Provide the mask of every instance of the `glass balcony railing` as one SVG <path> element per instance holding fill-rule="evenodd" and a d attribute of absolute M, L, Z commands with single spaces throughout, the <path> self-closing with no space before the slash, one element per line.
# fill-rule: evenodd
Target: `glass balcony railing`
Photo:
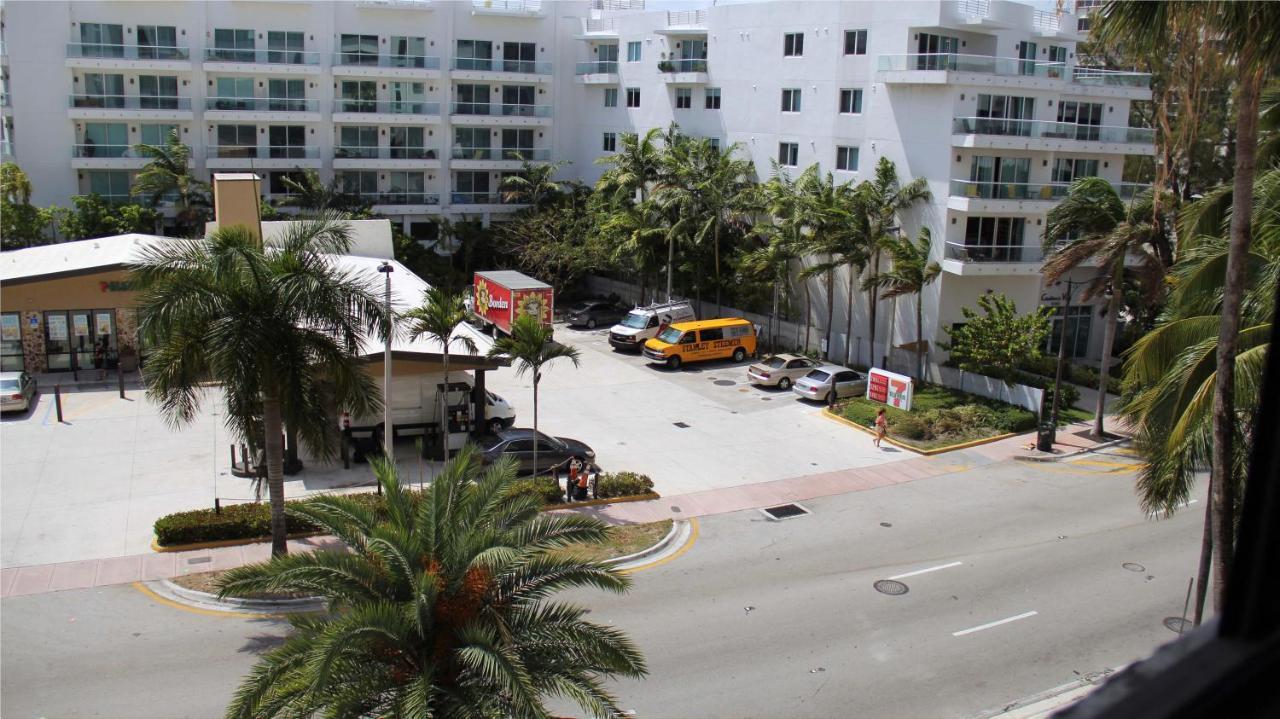
<path fill-rule="evenodd" d="M 266 157 L 270 159 L 318 159 L 320 156 L 319 146 L 266 146 Z"/>
<path fill-rule="evenodd" d="M 207 159 L 256 159 L 260 158 L 275 159 L 317 159 L 320 155 L 318 146 L 265 146 L 241 145 L 209 145 L 207 149 Z"/>
<path fill-rule="evenodd" d="M 259 157 L 259 148 L 255 145 L 209 145 L 206 149 L 206 159 L 253 159 Z"/>
<path fill-rule="evenodd" d="M 340 98 L 335 98 L 334 103 L 334 112 L 363 113 L 405 114 L 416 115 L 440 115 L 440 104 L 435 102 L 411 101 L 386 101 Z"/>
<path fill-rule="evenodd" d="M 350 66 L 392 68 L 425 69 L 439 70 L 440 66 L 440 57 L 409 55 L 383 55 L 371 53 L 347 52 L 338 52 L 333 55 L 332 61 L 334 66 Z"/>
<path fill-rule="evenodd" d="M 585 62 L 577 63 L 575 67 L 575 75 L 598 74 L 618 74 L 618 62 L 614 61 L 601 61 L 599 62 Z"/>
<path fill-rule="evenodd" d="M 550 157 L 550 149 L 540 148 L 509 148 L 453 147 L 451 157 L 456 160 L 492 160 L 515 161 L 528 161 L 532 162 L 549 161 Z"/>
<path fill-rule="evenodd" d="M 1069 191 L 1070 183 L 1048 183 L 1044 184 L 989 182 L 958 180 L 950 181 L 950 195 L 954 197 L 964 197 L 976 199 L 1027 200 L 1057 201 L 1065 197 Z M 1113 187 L 1121 198 L 1127 200 L 1150 188 L 1150 184 L 1138 183 L 1112 183 Z"/>
<path fill-rule="evenodd" d="M 91 142 L 73 145 L 73 157 L 80 158 L 101 158 L 105 159 L 124 158 L 137 158 L 143 156 L 135 151 L 134 146 L 130 145 L 100 144 Z"/>
<path fill-rule="evenodd" d="M 207 97 L 205 103 L 205 109 L 211 111 L 259 111 L 282 112 L 318 112 L 318 102 L 313 99 L 281 98 L 216 97 Z"/>
<path fill-rule="evenodd" d="M 333 159 L 399 159 L 432 160 L 438 159 L 437 150 L 433 148 L 417 147 L 374 147 L 352 146 L 336 146 L 334 150 Z"/>
<path fill-rule="evenodd" d="M 205 49 L 205 60 L 213 62 L 225 62 L 267 64 L 311 65 L 319 65 L 320 59 L 320 53 L 294 50 L 248 49 L 217 48 Z"/>
<path fill-rule="evenodd" d="M 1081 85 L 1150 88 L 1151 74 L 1144 73 L 1117 71 L 1085 67 L 1074 67 L 1073 71 L 1072 82 Z"/>
<path fill-rule="evenodd" d="M 552 74 L 552 63 L 527 60 L 516 60 L 496 58 L 472 58 L 454 57 L 452 61 L 452 70 L 501 72 L 512 73 L 537 74 Z"/>
<path fill-rule="evenodd" d="M 393 205 L 397 206 L 410 205 L 440 205 L 439 194 L 421 192 L 405 191 L 391 191 L 378 193 L 360 193 L 361 199 L 376 205 Z"/>
<path fill-rule="evenodd" d="M 707 60 L 703 59 L 673 59 L 660 61 L 659 60 L 658 67 L 659 72 L 666 73 L 681 73 L 698 72 L 703 73 L 708 72 L 708 67 Z"/>
<path fill-rule="evenodd" d="M 0 107 L 10 107 L 10 97 L 8 93 L 4 92 L 0 92 Z"/>
<path fill-rule="evenodd" d="M 11 158 L 14 156 L 14 150 L 13 145 L 9 140 L 0 141 L 0 157 Z"/>
<path fill-rule="evenodd" d="M 1047 139 L 1064 139 L 1099 142 L 1149 144 L 1154 143 L 1154 130 L 1147 128 L 1138 128 L 1119 126 L 1102 126 L 1048 121 L 996 118 L 962 117 L 953 119 L 953 134 L 1000 135 Z"/>
<path fill-rule="evenodd" d="M 191 110 L 191 99 L 185 97 L 163 96 L 90 95 L 71 95 L 70 100 L 70 106 L 77 108 L 94 108 L 140 110 Z"/>
<path fill-rule="evenodd" d="M 459 205 L 490 204 L 502 204 L 502 197 L 500 193 L 488 192 L 476 192 L 452 192 L 450 196 L 452 204 Z"/>
<path fill-rule="evenodd" d="M 139 45 L 121 45 L 90 43 L 67 43 L 65 55 L 69 58 L 115 58 L 131 60 L 190 60 L 189 48 L 173 46 Z"/>
<path fill-rule="evenodd" d="M 947 242 L 945 246 L 945 255 L 946 259 L 964 262 L 987 263 L 1041 263 L 1045 256 L 1040 246 L 1027 245 L 1018 246 L 1010 245 L 990 245 Z"/>
<path fill-rule="evenodd" d="M 1011 76 L 1023 76 L 1062 79 L 1067 76 L 1066 63 L 1052 63 L 993 56 L 947 53 L 924 54 L 880 55 L 877 68 L 881 71 L 950 71 Z"/>
<path fill-rule="evenodd" d="M 451 109 L 453 115 L 492 116 L 519 117 L 551 117 L 551 105 L 460 102 L 454 102 Z"/>
<path fill-rule="evenodd" d="M 113 205 L 130 203 L 136 199 L 127 193 L 110 193 L 106 194 L 98 193 L 81 193 L 78 197 L 97 197 L 107 204 L 113 204 Z"/>

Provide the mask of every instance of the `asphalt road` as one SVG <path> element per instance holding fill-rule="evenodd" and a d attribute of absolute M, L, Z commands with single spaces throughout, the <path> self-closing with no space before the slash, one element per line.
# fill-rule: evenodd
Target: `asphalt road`
<path fill-rule="evenodd" d="M 1094 457 L 1089 464 L 1033 465 L 1014 462 L 806 503 L 811 515 L 774 523 L 755 511 L 705 518 L 694 546 L 674 561 L 637 572 L 635 590 L 621 598 L 593 593 L 572 597 L 591 606 L 593 619 L 621 626 L 643 646 L 652 671 L 647 681 L 616 686 L 624 704 L 641 717 L 965 717 L 1142 657 L 1175 635 L 1161 625 L 1162 618 L 1179 615 L 1198 551 L 1200 504 L 1165 521 L 1149 521 L 1136 507 L 1124 456 Z M 262 651 L 282 637 L 285 625 L 271 620 L 205 616 L 159 604 L 130 586 L 4 599 L 0 714 L 6 717 L 218 717 L 239 678 Z M 899 597 L 880 594 L 872 583 L 897 576 L 910 590 Z"/>

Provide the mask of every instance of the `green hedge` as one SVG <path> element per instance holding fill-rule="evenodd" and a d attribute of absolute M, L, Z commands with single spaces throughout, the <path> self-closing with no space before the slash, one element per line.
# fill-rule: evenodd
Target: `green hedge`
<path fill-rule="evenodd" d="M 525 494 L 539 499 L 545 504 L 553 504 L 562 503 L 565 498 L 563 489 L 556 477 L 541 476 L 541 477 L 520 479 L 514 482 L 510 488 L 510 495 L 516 495 Z"/>
<path fill-rule="evenodd" d="M 651 493 L 654 487 L 653 481 L 648 476 L 631 472 L 620 472 L 616 473 L 605 473 L 599 477 L 596 490 L 596 496 L 602 499 L 641 495 Z"/>
<path fill-rule="evenodd" d="M 877 411 L 883 407 L 886 411 L 889 434 L 894 437 L 920 442 L 946 444 L 946 440 L 962 441 L 999 434 L 1023 432 L 1036 428 L 1037 420 L 1036 414 L 1020 407 L 936 385 L 920 384 L 913 390 L 913 411 L 907 412 L 861 398 L 850 400 L 839 409 L 843 417 L 872 429 Z"/>

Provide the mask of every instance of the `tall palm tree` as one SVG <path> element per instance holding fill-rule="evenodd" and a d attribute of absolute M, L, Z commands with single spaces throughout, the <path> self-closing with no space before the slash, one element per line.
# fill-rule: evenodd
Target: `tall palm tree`
<path fill-rule="evenodd" d="M 139 332 L 155 349 L 143 372 L 147 393 L 174 427 L 190 423 L 198 413 L 207 381 L 220 383 L 225 403 L 225 422 L 244 442 L 264 448 L 271 508 L 272 549 L 275 556 L 287 552 L 284 504 L 282 429 L 286 423 L 318 457 L 331 457 L 337 452 L 336 421 L 326 399 L 331 396 L 339 407 L 361 415 L 380 408 L 374 387 L 356 354 L 364 337 L 378 333 L 385 318 L 375 279 L 337 268 L 330 256 L 348 251 L 351 241 L 343 218 L 333 215 L 294 223 L 265 248 L 242 226 L 221 228 L 205 239 L 175 240 L 145 248 L 131 272 L 139 291 Z"/>
<path fill-rule="evenodd" d="M 808 351 L 812 317 L 811 308 L 811 294 L 803 256 L 806 243 L 803 218 L 797 207 L 801 196 L 796 182 L 785 169 L 775 161 L 771 161 L 771 178 L 758 187 L 759 204 L 772 221 L 780 240 L 794 259 L 801 261 L 802 269 L 799 276 L 805 297 L 804 309 L 805 319 L 803 340 L 797 340 L 800 351 Z M 759 222 L 754 226 L 764 232 L 772 232 L 764 222 Z M 784 271 L 789 272 L 790 268 L 785 266 Z"/>
<path fill-rule="evenodd" d="M 165 197 L 173 198 L 177 209 L 176 217 L 181 225 L 188 229 L 194 228 L 205 215 L 205 210 L 209 207 L 210 188 L 209 184 L 195 178 L 189 166 L 191 154 L 191 148 L 180 141 L 178 130 L 174 128 L 164 145 L 139 144 L 134 146 L 136 152 L 150 160 L 137 175 L 131 191 L 131 195 L 145 197 L 153 208 Z"/>
<path fill-rule="evenodd" d="M 591 203 L 592 211 L 597 217 L 597 228 L 600 233 L 610 240 L 614 248 L 612 260 L 635 272 L 638 276 L 640 287 L 640 302 L 643 303 L 651 279 L 661 267 L 666 233 L 662 225 L 662 220 L 653 201 L 649 199 L 639 203 L 619 203 L 600 194 L 593 196 Z"/>
<path fill-rule="evenodd" d="M 296 177 L 285 175 L 280 180 L 290 193 L 278 202 L 282 206 L 298 208 L 309 214 L 337 211 L 352 213 L 360 213 L 368 210 L 369 202 L 360 196 L 345 190 L 337 176 L 326 185 L 316 170 L 306 169 Z"/>
<path fill-rule="evenodd" d="M 904 185 L 900 182 L 896 166 L 890 159 L 882 157 L 877 165 L 874 178 L 860 184 L 856 190 L 862 199 L 861 206 L 867 214 L 867 234 L 870 253 L 867 265 L 869 272 L 863 283 L 869 290 L 868 298 L 869 336 L 873 355 L 877 326 L 876 277 L 880 271 L 881 248 L 886 241 L 892 241 L 897 235 L 902 223 L 902 214 L 918 203 L 929 199 L 931 195 L 925 178 L 917 178 Z M 871 364 L 876 364 L 874 355 Z"/>
<path fill-rule="evenodd" d="M 1190 2 L 1133 3 L 1110 0 L 1104 7 L 1096 32 L 1102 40 L 1123 42 L 1137 50 L 1151 50 L 1165 41 L 1172 21 L 1189 12 L 1203 12 L 1206 33 L 1215 37 L 1236 67 L 1235 114 L 1235 166 L 1228 252 L 1222 285 L 1224 289 L 1216 359 L 1218 367 L 1213 397 L 1214 416 L 1212 477 L 1227 477 L 1235 461 L 1234 429 L 1236 414 L 1235 367 L 1252 227 L 1257 154 L 1260 95 L 1268 74 L 1280 66 L 1280 3 L 1213 0 L 1193 8 Z M 1212 482 L 1214 545 L 1220 564 L 1215 564 L 1215 607 L 1221 611 L 1234 543 L 1234 488 L 1229 481 Z"/>
<path fill-rule="evenodd" d="M 541 513 L 539 499 L 515 491 L 514 463 L 504 460 L 485 470 L 474 447 L 468 445 L 420 495 L 403 486 L 392 464 L 380 460 L 373 466 L 385 498 L 385 514 L 344 495 L 319 497 L 289 510 L 344 541 L 350 552 L 320 551 L 285 557 L 228 571 L 218 580 L 221 597 L 284 591 L 325 597 L 331 611 L 321 616 L 292 615 L 293 632 L 282 645 L 265 654 L 240 685 L 226 713 L 236 719 L 316 716 L 468 719 L 550 716 L 544 702 L 551 698 L 567 699 L 597 718 L 623 714 L 603 685 L 605 680 L 643 678 L 647 672 L 640 650 L 618 628 L 586 621 L 583 607 L 550 598 L 554 593 L 571 589 L 599 589 L 620 594 L 631 586 L 626 574 L 566 550 L 569 545 L 600 543 L 610 529 L 597 519 L 582 515 Z"/>
<path fill-rule="evenodd" d="M 456 345 L 471 353 L 476 353 L 476 343 L 467 334 L 455 334 L 459 326 L 466 322 L 468 315 L 465 305 L 466 293 L 451 293 L 439 288 L 432 287 L 426 292 L 423 304 L 407 311 L 403 317 L 409 324 L 408 328 L 410 340 L 423 336 L 440 344 L 442 348 L 442 363 L 444 379 L 444 391 L 438 394 L 438 416 L 442 428 L 447 427 L 450 348 Z M 441 431 L 442 457 L 448 459 L 448 432 Z"/>
<path fill-rule="evenodd" d="M 634 133 L 624 133 L 619 140 L 621 149 L 617 153 L 598 158 L 595 163 L 609 166 L 597 184 L 597 189 L 627 201 L 634 201 L 638 195 L 641 202 L 648 197 L 649 186 L 657 180 L 662 162 L 662 152 L 656 143 L 663 129 L 654 127 L 642 135 Z"/>
<path fill-rule="evenodd" d="M 568 163 L 563 161 L 557 162 L 535 163 L 527 161 L 523 157 L 517 156 L 523 162 L 520 172 L 504 177 L 500 186 L 504 203 L 528 204 L 532 210 L 536 211 L 544 209 L 552 204 L 564 194 L 561 184 L 554 179 L 557 172 Z"/>
<path fill-rule="evenodd" d="M 490 356 L 507 356 L 515 362 L 517 378 L 528 372 L 532 375 L 533 397 L 533 428 L 536 434 L 538 430 L 539 388 L 543 366 L 558 359 L 570 359 L 575 367 L 579 366 L 580 351 L 576 348 L 552 341 L 552 328 L 541 323 L 540 319 L 527 314 L 520 314 L 512 324 L 510 335 L 496 339 L 489 353 Z M 534 442 L 533 464 L 535 476 L 539 470 L 537 442 Z"/>
<path fill-rule="evenodd" d="M 1043 242 L 1047 256 L 1042 269 L 1045 283 L 1052 284 L 1069 272 L 1090 262 L 1097 264 L 1098 271 L 1085 286 L 1082 297 L 1085 302 L 1098 295 L 1108 296 L 1107 321 L 1100 363 L 1098 395 L 1095 411 L 1093 436 L 1104 437 L 1104 416 L 1111 357 L 1122 300 L 1127 261 L 1134 260 L 1132 270 L 1148 303 L 1156 302 L 1164 284 L 1165 268 L 1156 250 L 1157 238 L 1167 234 L 1160 215 L 1153 208 L 1153 191 L 1144 192 L 1127 209 L 1109 181 L 1096 177 L 1086 177 L 1073 182 L 1066 197 L 1048 213 Z M 1061 341 L 1066 341 L 1064 320 Z"/>
<path fill-rule="evenodd" d="M 810 266 L 801 272 L 802 277 L 825 275 L 827 307 L 826 359 L 830 359 L 834 346 L 832 340 L 834 325 L 834 271 L 843 266 L 854 267 L 866 262 L 857 219 L 847 211 L 851 206 L 851 187 L 847 184 L 836 185 L 832 173 L 821 174 L 818 165 L 814 164 L 804 170 L 795 182 L 799 198 L 796 209 L 807 236 L 806 246 L 809 253 L 826 256 L 826 260 Z M 849 300 L 849 313 L 852 314 L 852 296 Z M 851 335 L 846 337 L 846 344 L 852 339 Z M 850 281 L 850 294 L 854 283 Z"/>
<path fill-rule="evenodd" d="M 924 380 L 922 297 L 923 289 L 939 277 L 942 269 L 937 262 L 930 260 L 932 244 L 930 230 L 926 227 L 920 230 L 918 238 L 914 243 L 905 238 L 894 238 L 884 244 L 892 259 L 891 269 L 876 276 L 876 286 L 882 290 L 879 298 L 886 299 L 907 295 L 916 295 L 916 351 L 917 379 Z"/>

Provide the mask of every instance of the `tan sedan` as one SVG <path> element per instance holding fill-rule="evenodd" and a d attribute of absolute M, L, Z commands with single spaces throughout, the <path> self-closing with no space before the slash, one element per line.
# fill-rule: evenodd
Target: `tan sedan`
<path fill-rule="evenodd" d="M 819 363 L 804 356 L 793 354 L 781 354 L 769 356 L 750 366 L 747 371 L 748 380 L 753 384 L 764 386 L 773 386 L 785 391 L 791 388 L 795 381 L 817 367 Z"/>

